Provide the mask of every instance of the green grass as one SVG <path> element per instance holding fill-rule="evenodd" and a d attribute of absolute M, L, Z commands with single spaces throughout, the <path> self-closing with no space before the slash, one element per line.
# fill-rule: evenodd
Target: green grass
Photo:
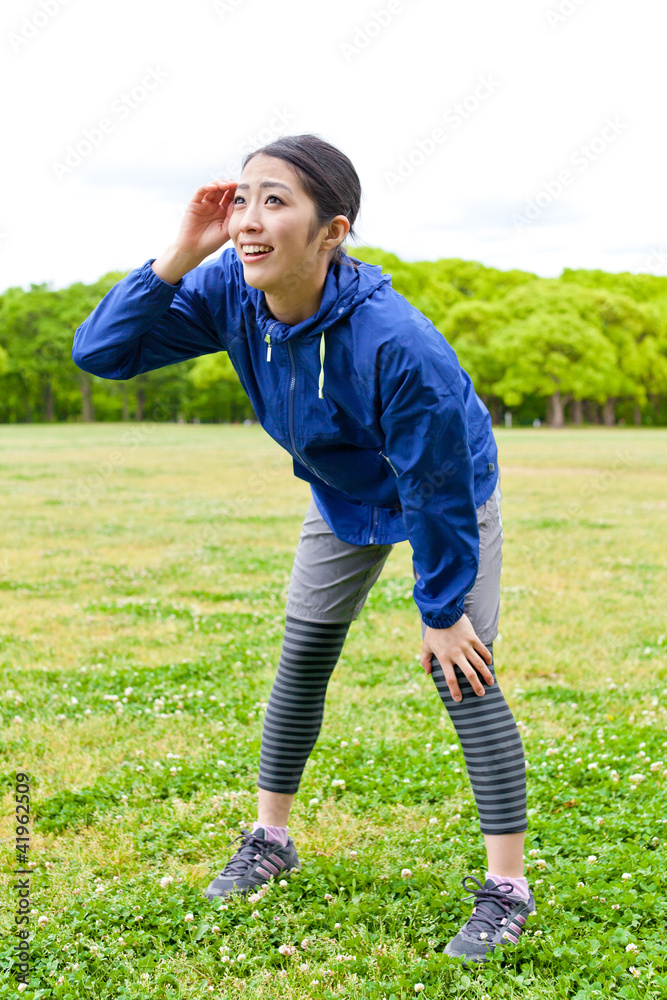
<path fill-rule="evenodd" d="M 262 719 L 280 654 L 286 590 L 310 488 L 293 477 L 291 461 L 257 426 L 106 425 L 0 426 L 2 513 L 0 584 L 2 923 L 0 998 L 18 996 L 11 966 L 16 898 L 13 890 L 15 773 L 24 770 L 31 778 L 31 979 L 23 997 L 116 997 L 387 998 L 656 998 L 667 996 L 665 874 L 667 725 L 667 430 L 624 428 L 498 429 L 504 544 L 500 634 L 493 647 L 498 679 L 521 727 L 529 768 L 526 869 L 539 909 L 518 944 L 481 969 L 463 970 L 440 950 L 471 912 L 459 880 L 470 871 L 483 878 L 485 858 L 475 807 L 454 731 L 432 683 L 418 663 L 421 639 L 408 542 L 396 546 L 349 637 L 329 687 L 323 730 L 304 774 L 289 824 L 304 867 L 284 887 L 273 883 L 263 899 L 210 904 L 201 892 L 234 851 L 229 842 L 254 820 Z"/>

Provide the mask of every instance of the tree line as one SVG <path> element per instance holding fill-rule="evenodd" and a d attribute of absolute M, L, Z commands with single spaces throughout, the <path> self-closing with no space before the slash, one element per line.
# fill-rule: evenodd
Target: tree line
<path fill-rule="evenodd" d="M 497 425 L 511 412 L 515 425 L 544 421 L 555 428 L 570 423 L 667 425 L 667 276 L 565 269 L 559 278 L 544 278 L 519 270 L 504 271 L 460 259 L 407 262 L 376 247 L 351 248 L 351 256 L 380 266 L 392 276 L 392 286 L 434 323 L 456 352 Z M 75 330 L 125 272 L 109 272 L 90 286 L 79 282 L 55 291 L 44 284 L 8 288 L 0 297 L 0 423 L 145 419 L 214 422 L 255 419 L 252 407 L 225 352 L 207 355 L 118 382 L 98 378 L 80 370 L 70 358 Z"/>

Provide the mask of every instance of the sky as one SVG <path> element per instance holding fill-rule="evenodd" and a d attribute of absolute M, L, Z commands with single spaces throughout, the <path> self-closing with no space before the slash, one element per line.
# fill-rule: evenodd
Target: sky
<path fill-rule="evenodd" d="M 355 164 L 364 192 L 354 245 L 378 246 L 408 261 L 457 257 L 506 270 L 514 267 L 551 278 L 567 267 L 667 274 L 665 174 L 664 49 L 667 9 L 655 0 L 546 0 L 443 0 L 337 0 L 323 5 L 312 0 L 117 0 L 112 4 L 67 0 L 5 0 L 0 12 L 0 79 L 3 97 L 2 201 L 0 205 L 0 288 L 45 283 L 56 289 L 77 281 L 92 282 L 108 271 L 126 271 L 160 255 L 176 236 L 186 204 L 200 185 L 215 177 L 240 179 L 242 154 L 284 134 L 316 133 L 343 150 Z"/>

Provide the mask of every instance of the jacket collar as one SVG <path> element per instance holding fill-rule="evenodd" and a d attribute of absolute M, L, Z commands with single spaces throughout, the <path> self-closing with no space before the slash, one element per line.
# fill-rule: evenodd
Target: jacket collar
<path fill-rule="evenodd" d="M 268 310 L 264 292 L 247 284 L 243 276 L 243 266 L 234 248 L 233 257 L 236 264 L 242 298 L 246 296 L 255 309 L 257 326 L 262 337 L 270 332 L 271 341 L 275 343 L 310 334 L 320 336 L 322 332 L 346 317 L 377 288 L 391 281 L 390 275 L 383 275 L 381 266 L 367 264 L 345 254 L 341 264 L 331 264 L 327 273 L 320 308 L 315 314 L 292 326 L 277 321 Z"/>

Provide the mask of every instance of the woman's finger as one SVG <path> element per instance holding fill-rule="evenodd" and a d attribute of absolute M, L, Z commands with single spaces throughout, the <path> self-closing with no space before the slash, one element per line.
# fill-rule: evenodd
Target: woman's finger
<path fill-rule="evenodd" d="M 453 667 L 450 665 L 445 668 L 444 673 L 446 681 L 453 699 L 456 702 L 461 701 L 462 697 L 456 676 Z"/>
<path fill-rule="evenodd" d="M 485 692 L 484 686 L 479 679 L 479 676 L 476 670 L 466 661 L 464 665 L 460 667 L 468 680 L 476 695 L 483 696 Z"/>
<path fill-rule="evenodd" d="M 474 649 L 470 649 L 466 654 L 467 660 L 482 676 L 489 686 L 494 682 L 493 676 L 487 665 L 480 654 L 479 655 Z"/>

